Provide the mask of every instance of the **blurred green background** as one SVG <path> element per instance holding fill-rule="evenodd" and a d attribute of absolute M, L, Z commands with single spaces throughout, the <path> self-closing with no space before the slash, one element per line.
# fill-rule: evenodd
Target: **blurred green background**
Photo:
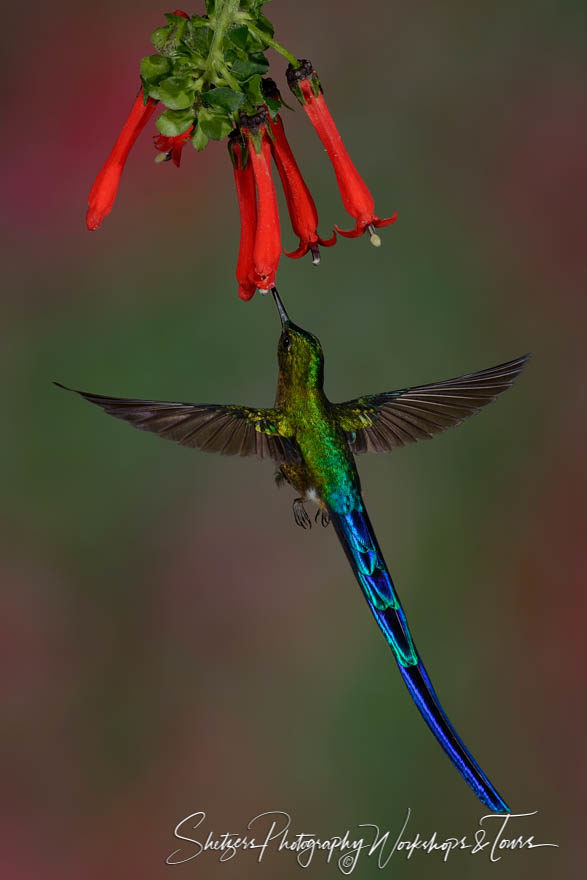
<path fill-rule="evenodd" d="M 97 234 L 83 228 L 87 193 L 136 95 L 138 63 L 164 10 L 158 4 L 104 1 L 95 8 L 64 2 L 27 4 L 5 45 L 5 69 L 15 74 L 5 102 L 2 320 L 0 328 L 4 409 L 1 500 L 4 789 L 2 821 L 4 876 L 17 878 L 295 877 L 300 871 L 292 856 L 271 855 L 259 866 L 248 853 L 222 865 L 211 854 L 174 869 L 165 865 L 176 822 L 198 809 L 207 811 L 206 831 L 244 831 L 248 819 L 265 810 L 289 810 L 294 828 L 326 837 L 370 821 L 397 833 L 410 806 L 414 834 L 471 835 L 484 811 L 439 749 L 413 706 L 331 530 L 295 528 L 289 488 L 275 490 L 271 464 L 203 455 L 134 431 L 51 385 L 53 379 L 103 394 L 266 406 L 273 402 L 279 322 L 269 297 L 242 304 L 235 295 L 238 218 L 230 164 L 223 144 L 197 155 L 186 146 L 181 169 L 153 164 L 152 125 L 131 153 L 114 210 Z M 300 56 L 313 59 L 350 153 L 371 187 L 380 216 L 400 212 L 378 252 L 363 238 L 323 252 L 322 267 L 282 258 L 278 284 L 293 320 L 320 336 L 326 353 L 326 391 L 334 399 L 451 377 L 531 351 L 534 359 L 512 392 L 459 429 L 394 454 L 359 459 L 365 499 L 420 648 L 449 716 L 514 811 L 539 813 L 514 829 L 562 847 L 509 854 L 495 865 L 482 856 L 394 858 L 387 869 L 397 877 L 576 877 L 582 873 L 587 771 L 584 753 L 585 706 L 586 281 L 584 204 L 587 196 L 584 3 L 549 3 L 276 3 L 268 8 L 279 38 Z M 319 209 L 321 231 L 349 225 L 325 154 L 302 111 L 285 115 L 286 129 Z M 374 860 L 363 858 L 353 876 L 380 876 Z M 319 878 L 338 874 L 317 855 L 310 871 Z M 272 55 L 272 75 L 283 85 L 284 62 Z M 283 214 L 284 245 L 296 245 Z"/>

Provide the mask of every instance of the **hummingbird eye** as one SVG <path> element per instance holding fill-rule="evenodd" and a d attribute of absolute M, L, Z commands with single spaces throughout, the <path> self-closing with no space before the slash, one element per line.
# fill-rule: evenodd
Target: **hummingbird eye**
<path fill-rule="evenodd" d="M 291 346 L 291 339 L 289 335 L 285 335 L 283 338 L 282 342 L 282 346 L 285 351 L 289 350 Z"/>

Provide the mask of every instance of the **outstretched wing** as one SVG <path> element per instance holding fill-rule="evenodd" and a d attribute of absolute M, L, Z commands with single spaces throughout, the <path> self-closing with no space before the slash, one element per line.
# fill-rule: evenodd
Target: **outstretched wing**
<path fill-rule="evenodd" d="M 510 387 L 529 359 L 529 354 L 503 364 L 442 382 L 367 396 L 333 406 L 340 425 L 346 433 L 350 449 L 353 453 L 384 452 L 436 434 L 460 422 L 494 400 L 498 395 Z"/>
<path fill-rule="evenodd" d="M 138 429 L 150 431 L 185 446 L 228 455 L 256 455 L 261 458 L 269 458 L 281 463 L 295 464 L 300 462 L 300 454 L 295 440 L 279 435 L 279 414 L 273 409 L 255 409 L 234 405 L 198 404 L 131 399 L 104 396 L 75 390 L 56 382 L 58 386 L 67 390 L 74 391 L 112 416 L 125 420 Z"/>

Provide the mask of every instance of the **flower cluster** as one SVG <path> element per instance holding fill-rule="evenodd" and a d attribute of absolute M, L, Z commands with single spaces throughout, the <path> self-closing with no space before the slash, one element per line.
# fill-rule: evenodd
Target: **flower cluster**
<path fill-rule="evenodd" d="M 179 168 L 183 149 L 188 141 L 199 152 L 212 140 L 229 140 L 241 218 L 241 239 L 237 266 L 238 296 L 248 301 L 258 289 L 265 292 L 275 286 L 275 276 L 282 250 L 276 196 L 271 171 L 271 158 L 275 164 L 284 190 L 291 225 L 299 240 L 298 248 L 286 255 L 296 259 L 310 253 L 314 265 L 320 262 L 319 246 L 331 247 L 337 240 L 336 232 L 354 238 L 367 231 L 374 246 L 381 243 L 375 229 L 394 223 L 396 215 L 383 219 L 374 214 L 374 199 L 347 152 L 326 103 L 318 77 L 310 61 L 299 60 L 273 38 L 273 26 L 261 11 L 264 0 L 206 0 L 206 16 L 189 15 L 179 9 L 166 15 L 167 25 L 154 31 L 151 39 L 158 53 L 141 59 L 141 88 L 112 151 L 96 179 L 90 193 L 86 222 L 88 229 L 97 230 L 114 204 L 125 162 L 136 139 L 160 103 L 166 108 L 155 122 L 159 133 L 153 138 L 158 162 L 171 161 Z M 264 76 L 270 66 L 264 54 L 271 47 L 288 59 L 287 81 L 317 133 L 331 161 L 344 206 L 356 223 L 351 231 L 337 228 L 329 238 L 319 236 L 316 206 L 289 145 L 279 111 L 284 103 L 273 80 Z"/>

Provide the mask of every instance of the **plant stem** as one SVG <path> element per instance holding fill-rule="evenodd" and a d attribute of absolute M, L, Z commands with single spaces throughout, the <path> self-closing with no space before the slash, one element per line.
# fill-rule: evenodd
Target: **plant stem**
<path fill-rule="evenodd" d="M 295 68 L 299 67 L 300 61 L 282 45 L 267 34 L 251 23 L 247 22 L 248 29 L 270 47 L 285 57 L 291 64 Z"/>
<path fill-rule="evenodd" d="M 216 9 L 214 32 L 206 65 L 206 79 L 210 82 L 214 74 L 217 63 L 222 60 L 221 46 L 226 32 L 229 26 L 234 23 L 235 17 L 238 12 L 240 0 L 217 0 Z"/>

